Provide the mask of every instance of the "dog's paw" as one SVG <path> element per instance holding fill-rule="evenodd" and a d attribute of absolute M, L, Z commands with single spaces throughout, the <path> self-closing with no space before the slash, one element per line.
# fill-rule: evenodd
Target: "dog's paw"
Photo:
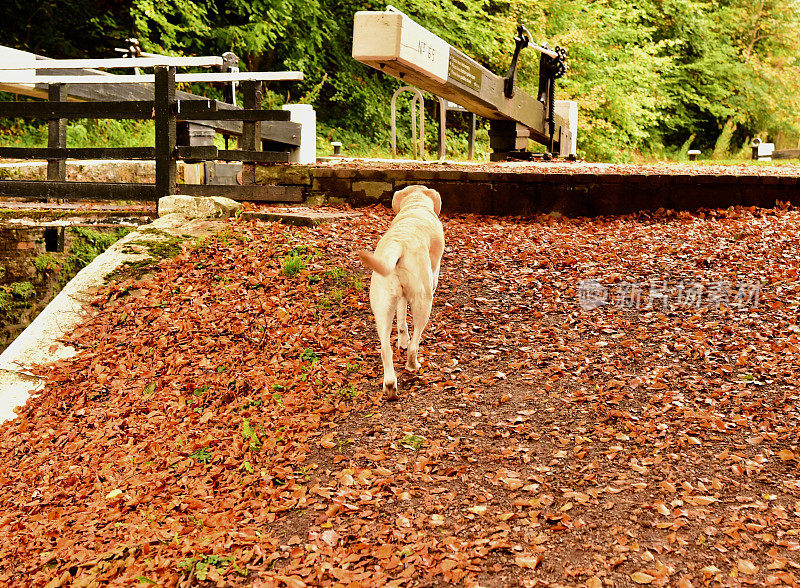
<path fill-rule="evenodd" d="M 420 369 L 421 365 L 418 361 L 414 360 L 413 363 L 409 361 L 405 364 L 405 369 L 410 372 L 414 372 Z"/>
<path fill-rule="evenodd" d="M 397 344 L 398 348 L 403 350 L 407 349 L 408 345 L 409 345 L 410 339 L 407 333 L 401 333 L 398 337 Z"/>
<path fill-rule="evenodd" d="M 397 381 L 388 383 L 384 382 L 383 387 L 384 396 L 388 400 L 395 400 L 398 398 Z"/>

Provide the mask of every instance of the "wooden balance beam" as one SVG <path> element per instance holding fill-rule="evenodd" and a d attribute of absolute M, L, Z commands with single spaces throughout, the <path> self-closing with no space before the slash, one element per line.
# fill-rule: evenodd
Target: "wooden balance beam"
<path fill-rule="evenodd" d="M 389 6 L 386 11 L 362 11 L 355 14 L 352 56 L 358 61 L 412 85 L 458 104 L 470 111 L 491 120 L 492 146 L 499 155 L 523 151 L 529 137 L 547 146 L 551 143 L 547 104 L 514 87 L 513 74 L 510 93 L 506 79 L 496 75 L 403 13 Z M 573 136 L 577 129 L 571 128 L 569 118 L 555 112 L 554 119 L 554 153 L 564 156 L 572 155 Z M 530 44 L 550 57 L 555 52 Z"/>

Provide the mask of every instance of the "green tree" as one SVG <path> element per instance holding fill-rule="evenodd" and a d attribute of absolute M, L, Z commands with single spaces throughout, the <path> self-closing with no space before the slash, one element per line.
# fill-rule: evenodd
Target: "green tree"
<path fill-rule="evenodd" d="M 666 80 L 669 97 L 665 104 L 665 116 L 661 130 L 667 143 L 680 143 L 691 133 L 697 133 L 701 147 L 709 148 L 716 144 L 718 153 L 732 137 L 738 126 L 738 139 L 768 130 L 796 130 L 796 110 L 800 93 L 797 58 L 800 42 L 797 28 L 800 23 L 800 4 L 795 0 L 782 3 L 757 0 L 736 0 L 725 2 L 686 0 L 659 0 L 645 5 L 652 25 L 657 30 L 653 38 L 667 49 L 674 62 Z"/>
<path fill-rule="evenodd" d="M 658 128 L 663 118 L 663 107 L 667 92 L 664 81 L 673 64 L 664 44 L 653 40 L 654 29 L 645 11 L 626 2 L 611 0 L 578 0 L 566 3 L 551 1 L 532 3 L 515 1 L 514 10 L 518 20 L 526 23 L 533 36 L 541 42 L 548 41 L 551 46 L 558 45 L 567 48 L 567 73 L 557 84 L 557 98 L 576 100 L 579 106 L 578 148 L 580 153 L 589 159 L 610 160 L 624 160 L 658 140 Z M 531 54 L 523 63 L 520 82 L 533 92 L 538 79 L 538 55 Z"/>
<path fill-rule="evenodd" d="M 396 0 L 398 8 L 499 75 L 504 74 L 511 59 L 516 24 L 524 23 L 537 41 L 568 48 L 568 72 L 557 84 L 557 98 L 575 99 L 579 104 L 579 151 L 590 159 L 616 160 L 632 158 L 638 152 L 675 150 L 694 135 L 699 147 L 725 153 L 729 144 L 742 145 L 752 136 L 798 136 L 800 124 L 800 0 L 536 0 Z M 269 85 L 267 103 L 273 108 L 288 100 L 314 103 L 321 126 L 332 137 L 338 133 L 373 144 L 388 146 L 389 98 L 400 83 L 351 59 L 353 16 L 357 10 L 382 10 L 384 5 L 365 0 L 49 0 L 39 2 L 0 1 L 0 38 L 4 44 L 52 57 L 110 57 L 126 36 L 137 36 L 146 51 L 179 55 L 218 55 L 230 50 L 240 56 L 243 69 L 304 71 L 304 82 Z M 537 91 L 539 55 L 528 48 L 520 60 L 518 82 L 531 93 Z M 211 95 L 217 90 L 206 88 L 201 91 Z"/>
<path fill-rule="evenodd" d="M 107 57 L 113 55 L 113 49 L 132 30 L 126 2 L 119 0 L 47 0 L 35 2 L 23 0 L 3 0 L 0 4 L 0 44 L 55 58 Z"/>

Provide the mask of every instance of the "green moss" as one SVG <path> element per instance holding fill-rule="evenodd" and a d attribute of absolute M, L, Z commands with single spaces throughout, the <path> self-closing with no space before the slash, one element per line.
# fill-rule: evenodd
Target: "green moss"
<path fill-rule="evenodd" d="M 16 310 L 27 308 L 31 306 L 30 299 L 36 295 L 36 291 L 31 282 L 26 281 L 24 282 L 13 282 L 4 286 L 0 286 L 0 313 L 5 314 L 9 314 Z"/>
<path fill-rule="evenodd" d="M 70 231 L 80 239 L 75 239 L 71 252 L 72 256 L 77 260 L 81 267 L 87 265 L 96 257 L 119 239 L 130 233 L 130 229 L 124 227 L 119 229 L 113 233 L 104 233 L 96 231 L 83 227 L 71 227 Z"/>
<path fill-rule="evenodd" d="M 140 279 L 144 275 L 153 271 L 157 264 L 157 260 L 151 257 L 142 260 L 125 262 L 119 267 L 105 277 L 106 282 L 113 281 L 122 281 L 129 278 L 136 280 Z"/>
<path fill-rule="evenodd" d="M 4 167 L 0 169 L 0 180 L 9 180 L 16 179 L 20 176 L 18 170 L 13 168 Z"/>
<path fill-rule="evenodd" d="M 71 278 L 90 263 L 100 254 L 119 239 L 129 233 L 130 229 L 123 227 L 111 233 L 103 233 L 83 227 L 72 227 L 68 230 L 74 235 L 71 247 L 64 255 L 56 255 L 45 253 L 38 256 L 33 260 L 34 266 L 38 272 L 45 274 L 53 273 L 57 275 L 55 286 L 55 292 L 59 292 Z"/>
<path fill-rule="evenodd" d="M 39 221 L 44 220 L 56 220 L 67 215 L 67 211 L 51 210 L 36 210 L 4 209 L 0 208 L 0 220 L 5 219 L 14 219 L 25 218 Z M 93 211 L 70 211 L 69 216 L 96 216 L 97 213 Z"/>
<path fill-rule="evenodd" d="M 61 266 L 61 261 L 53 255 L 45 253 L 36 257 L 33 262 L 34 266 L 39 272 L 58 271 Z"/>
<path fill-rule="evenodd" d="M 148 239 L 131 241 L 130 245 L 139 245 L 145 248 L 151 257 L 159 259 L 168 259 L 179 255 L 182 251 L 182 238 L 174 236 L 162 230 L 151 228 L 140 230 L 140 233 L 160 237 L 157 239 Z"/>
<path fill-rule="evenodd" d="M 284 258 L 282 268 L 283 273 L 287 276 L 292 277 L 298 275 L 301 270 L 305 268 L 307 264 L 306 257 L 294 254 Z"/>
<path fill-rule="evenodd" d="M 132 247 L 136 245 L 146 248 L 148 257 L 141 260 L 125 262 L 118 268 L 106 276 L 106 281 L 114 280 L 121 281 L 128 278 L 137 279 L 154 270 L 160 260 L 172 258 L 180 254 L 183 250 L 182 244 L 183 238 L 174 236 L 162 230 L 151 228 L 140 230 L 141 233 L 158 237 L 157 239 L 139 239 L 128 242 L 131 246 L 122 252 L 127 253 L 139 253 L 139 249 Z"/>
<path fill-rule="evenodd" d="M 14 282 L 10 284 L 10 290 L 14 297 L 23 300 L 27 300 L 35 295 L 35 290 L 31 282 L 26 281 L 24 282 Z"/>

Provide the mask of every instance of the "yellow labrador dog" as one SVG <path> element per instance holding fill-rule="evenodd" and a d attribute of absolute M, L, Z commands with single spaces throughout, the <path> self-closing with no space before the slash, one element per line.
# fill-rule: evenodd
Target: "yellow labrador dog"
<path fill-rule="evenodd" d="M 396 192 L 393 197 L 392 208 L 396 215 L 389 228 L 379 241 L 374 253 L 364 251 L 358 252 L 362 262 L 373 271 L 370 287 L 370 300 L 381 345 L 381 354 L 384 372 L 383 391 L 388 399 L 397 399 L 397 382 L 393 364 L 393 354 L 390 340 L 394 315 L 397 315 L 398 347 L 407 349 L 406 369 L 413 371 L 421 367 L 416 358 L 422 333 L 429 320 L 434 292 L 438 283 L 440 263 L 444 248 L 444 232 L 438 216 L 441 210 L 441 198 L 437 191 L 418 185 L 413 185 Z M 407 314 L 407 304 L 411 304 L 414 332 L 409 341 Z"/>

